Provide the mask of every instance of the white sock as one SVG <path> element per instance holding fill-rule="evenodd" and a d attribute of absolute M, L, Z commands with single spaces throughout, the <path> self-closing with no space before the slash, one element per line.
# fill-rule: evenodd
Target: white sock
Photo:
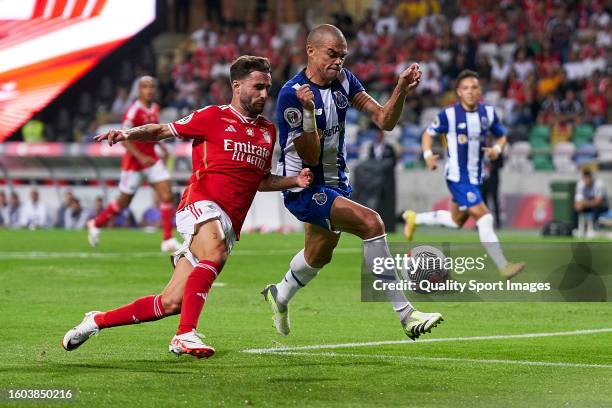
<path fill-rule="evenodd" d="M 503 253 L 493 226 L 494 222 L 492 215 L 489 213 L 480 218 L 476 223 L 478 229 L 480 240 L 485 249 L 490 257 L 500 270 L 507 265 L 507 261 Z"/>
<path fill-rule="evenodd" d="M 417 213 L 416 218 L 416 225 L 437 226 L 442 226 L 450 228 L 458 228 L 458 225 L 452 220 L 452 216 L 450 211 L 442 210 L 434 211 L 421 213 Z"/>
<path fill-rule="evenodd" d="M 281 305 L 286 306 L 291 299 L 299 289 L 307 285 L 318 273 L 321 268 L 312 268 L 306 261 L 304 255 L 304 249 L 296 254 L 290 263 L 290 268 L 283 278 L 276 286 L 278 292 L 277 295 L 277 300 Z"/>
<path fill-rule="evenodd" d="M 386 234 L 379 237 L 368 239 L 363 241 L 363 248 L 364 260 L 367 268 L 372 272 L 374 267 L 374 259 L 379 258 L 390 258 L 392 257 L 388 248 Z M 401 290 L 385 290 L 384 292 L 391 303 L 395 312 L 397 313 L 398 317 L 402 322 L 411 314 L 414 309 Z M 387 269 L 381 274 L 375 275 L 380 279 L 387 281 L 398 281 L 397 275 L 394 267 Z"/>

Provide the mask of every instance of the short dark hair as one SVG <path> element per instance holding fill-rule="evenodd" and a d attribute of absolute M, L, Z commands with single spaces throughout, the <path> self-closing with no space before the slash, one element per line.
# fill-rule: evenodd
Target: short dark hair
<path fill-rule="evenodd" d="M 463 69 L 459 74 L 456 79 L 455 88 L 458 88 L 460 83 L 463 79 L 472 77 L 477 79 L 479 80 L 480 79 L 478 73 L 472 70 L 467 69 Z"/>
<path fill-rule="evenodd" d="M 271 66 L 269 61 L 267 58 L 258 56 L 244 55 L 233 61 L 230 68 L 230 81 L 239 80 L 243 79 L 251 73 L 255 71 L 267 73 L 271 73 Z"/>

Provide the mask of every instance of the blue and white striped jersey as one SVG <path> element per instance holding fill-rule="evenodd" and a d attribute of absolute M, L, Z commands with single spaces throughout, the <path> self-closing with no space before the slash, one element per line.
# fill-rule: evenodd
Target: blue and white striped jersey
<path fill-rule="evenodd" d="M 345 118 L 347 110 L 353 97 L 364 89 L 359 80 L 347 69 L 343 68 L 336 79 L 328 86 L 323 87 L 310 82 L 302 71 L 287 82 L 282 88 L 278 96 L 276 110 L 281 151 L 276 173 L 283 176 L 295 176 L 306 166 L 296 152 L 293 141 L 302 135 L 302 124 L 303 108 L 296 96 L 295 92 L 302 84 L 308 84 L 314 95 L 316 121 L 320 136 L 322 148 L 319 165 L 311 168 L 314 174 L 314 180 L 313 185 L 318 185 L 348 189 L 348 170 L 346 166 L 346 149 L 344 137 L 345 129 Z M 299 187 L 290 191 L 301 191 Z"/>
<path fill-rule="evenodd" d="M 458 102 L 453 105 L 440 111 L 426 131 L 433 136 L 440 134 L 445 134 L 447 143 L 447 161 L 445 167 L 446 179 L 450 181 L 475 185 L 481 185 L 483 158 L 486 136 L 490 133 L 496 138 L 504 136 L 505 131 L 498 118 L 493 107 L 485 104 L 479 104 L 475 111 L 466 111 Z"/>

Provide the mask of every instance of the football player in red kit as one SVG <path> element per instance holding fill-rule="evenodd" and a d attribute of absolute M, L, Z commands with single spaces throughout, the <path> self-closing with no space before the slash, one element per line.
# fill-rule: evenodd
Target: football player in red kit
<path fill-rule="evenodd" d="M 172 234 L 174 214 L 170 175 L 163 162 L 156 153 L 155 148 L 158 144 L 167 157 L 167 152 L 161 143 L 155 143 L 126 140 L 122 143 L 126 150 L 122 160 L 120 181 L 118 186 L 120 193 L 118 198 L 110 202 L 106 208 L 94 219 L 87 222 L 89 243 L 93 246 L 97 246 L 99 242 L 100 229 L 104 227 L 110 218 L 129 206 L 137 190 L 140 186 L 144 177 L 156 191 L 160 199 L 160 213 L 163 236 L 160 250 L 174 252 L 181 246 Z M 138 99 L 132 103 L 124 116 L 122 125 L 123 129 L 127 129 L 153 123 L 159 123 L 160 106 L 153 102 L 156 90 L 155 80 L 149 76 L 144 76 L 138 79 Z"/>
<path fill-rule="evenodd" d="M 177 228 L 186 241 L 173 257 L 174 271 L 172 278 L 161 294 L 142 297 L 132 303 L 107 312 L 88 312 L 80 324 L 66 333 L 62 341 L 63 349 L 74 350 L 99 331 L 106 328 L 155 320 L 181 313 L 178 329 L 168 349 L 177 355 L 190 354 L 196 357 L 209 357 L 215 352 L 214 348 L 203 343 L 202 337 L 196 330 L 200 315 L 212 284 L 221 271 L 235 241 L 239 240 L 241 227 L 257 191 L 278 191 L 296 187 L 308 187 L 312 182 L 312 172 L 307 168 L 294 177 L 277 176 L 270 173 L 272 154 L 276 137 L 275 125 L 261 115 L 271 84 L 270 65 L 268 59 L 251 56 L 242 56 L 233 63 L 230 70 L 230 77 L 233 93 L 231 105 L 208 106 L 172 123 L 163 125 L 150 124 L 128 130 L 112 130 L 96 137 L 97 141 L 108 140 L 110 145 L 127 140 L 158 141 L 171 137 L 193 140 L 192 155 L 193 173 L 184 193 L 176 215 Z"/>

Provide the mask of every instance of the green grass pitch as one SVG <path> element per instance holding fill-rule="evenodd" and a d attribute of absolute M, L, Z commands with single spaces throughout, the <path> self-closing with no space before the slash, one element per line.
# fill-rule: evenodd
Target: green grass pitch
<path fill-rule="evenodd" d="M 66 331 L 80 321 L 85 311 L 111 309 L 144 295 L 160 293 L 171 272 L 167 256 L 158 252 L 160 236 L 136 231 L 103 231 L 101 248 L 94 250 L 87 245 L 85 232 L 0 230 L 0 388 L 75 388 L 76 399 L 65 406 L 281 406 L 315 406 L 526 407 L 612 407 L 612 331 L 538 337 L 503 337 L 531 333 L 549 333 L 612 328 L 612 306 L 608 303 L 417 303 L 421 310 L 442 312 L 446 321 L 416 342 L 392 343 L 406 338 L 388 304 L 360 302 L 360 240 L 345 235 L 333 260 L 309 286 L 298 294 L 291 306 L 292 334 L 284 339 L 274 332 L 268 307 L 259 293 L 265 284 L 279 280 L 293 254 L 302 247 L 302 235 L 245 235 L 238 243 L 208 300 L 199 327 L 218 354 L 208 360 L 195 360 L 189 356 L 175 357 L 166 350 L 178 322 L 178 316 L 151 323 L 105 330 L 74 352 L 65 352 L 58 343 Z M 420 232 L 420 238 L 477 242 L 477 233 L 470 231 L 451 233 L 432 230 Z M 355 343 L 335 348 L 310 348 L 287 354 L 273 353 L 259 354 L 245 353 L 244 349 L 327 345 Z M 500 233 L 501 241 L 540 240 L 535 234 Z M 499 339 L 465 340 L 471 336 L 495 336 Z M 391 343 L 366 345 L 358 343 L 391 341 Z M 389 241 L 402 241 L 396 234 Z"/>

